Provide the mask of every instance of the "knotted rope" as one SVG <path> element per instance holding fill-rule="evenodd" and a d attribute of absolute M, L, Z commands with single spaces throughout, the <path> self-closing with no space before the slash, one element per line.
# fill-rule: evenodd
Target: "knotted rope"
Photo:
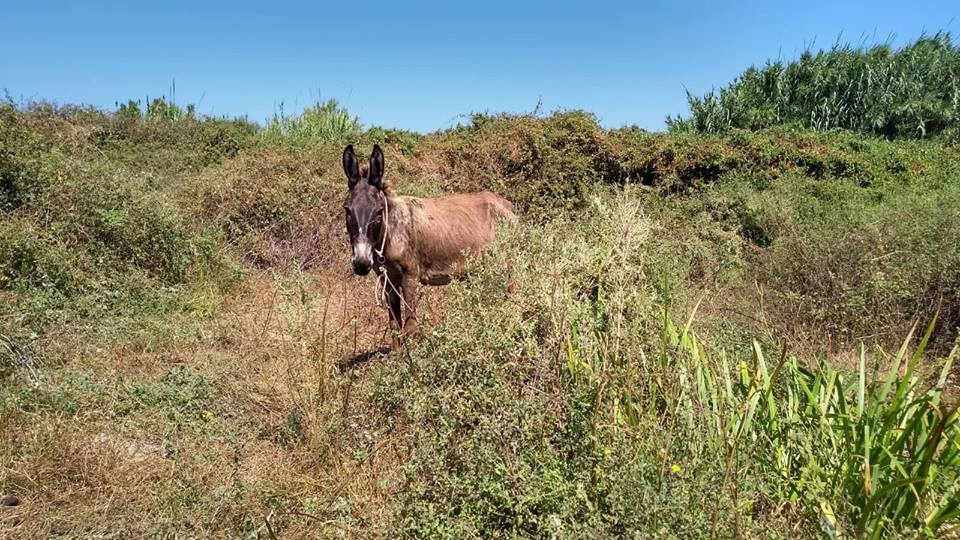
<path fill-rule="evenodd" d="M 375 301 L 378 307 L 382 309 L 389 308 L 389 304 L 385 303 L 388 286 L 400 299 L 402 303 L 408 309 L 412 308 L 406 301 L 398 288 L 389 277 L 386 267 L 385 247 L 389 230 L 389 204 L 386 196 L 381 190 L 381 195 L 384 200 L 384 227 L 380 249 L 374 249 L 377 258 L 376 262 L 379 270 L 379 276 L 375 286 Z"/>

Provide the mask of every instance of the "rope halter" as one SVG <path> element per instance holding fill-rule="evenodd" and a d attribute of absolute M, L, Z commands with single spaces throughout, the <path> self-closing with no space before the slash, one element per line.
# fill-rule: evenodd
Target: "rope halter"
<path fill-rule="evenodd" d="M 377 307 L 382 309 L 388 307 L 385 302 L 387 294 L 387 288 L 388 284 L 396 290 L 396 287 L 390 281 L 385 266 L 385 247 L 389 225 L 389 204 L 386 196 L 381 190 L 381 197 L 383 197 L 384 207 L 383 231 L 380 249 L 374 249 L 377 260 L 375 261 L 378 266 L 378 278 L 375 287 L 375 300 Z"/>

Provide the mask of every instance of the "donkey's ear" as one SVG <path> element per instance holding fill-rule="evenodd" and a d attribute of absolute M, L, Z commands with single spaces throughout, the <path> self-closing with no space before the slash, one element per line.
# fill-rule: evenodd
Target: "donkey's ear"
<path fill-rule="evenodd" d="M 348 184 L 351 188 L 359 181 L 360 177 L 359 163 L 355 155 L 352 145 L 348 145 L 344 150 L 342 158 L 343 169 L 348 180 Z"/>
<path fill-rule="evenodd" d="M 378 188 L 382 188 L 382 178 L 384 171 L 384 155 L 379 145 L 375 144 L 370 159 L 368 179 L 369 184 Z"/>

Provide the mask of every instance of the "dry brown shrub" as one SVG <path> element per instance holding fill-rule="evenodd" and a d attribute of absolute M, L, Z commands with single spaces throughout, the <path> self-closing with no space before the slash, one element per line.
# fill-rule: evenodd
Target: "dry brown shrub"
<path fill-rule="evenodd" d="M 282 269 L 328 267 L 343 259 L 345 240 L 341 208 L 345 187 L 338 153 L 332 149 L 327 152 L 306 153 L 295 156 L 278 150 L 261 148 L 242 154 L 237 158 L 209 172 L 210 183 L 201 193 L 204 217 L 219 224 L 231 243 L 240 249 L 244 259 L 261 268 L 268 267 Z"/>

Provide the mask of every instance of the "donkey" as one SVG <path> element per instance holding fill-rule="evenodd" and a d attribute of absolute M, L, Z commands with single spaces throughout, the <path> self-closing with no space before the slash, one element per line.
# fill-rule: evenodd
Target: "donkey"
<path fill-rule="evenodd" d="M 355 274 L 365 276 L 372 268 L 378 276 L 378 301 L 385 301 L 389 310 L 391 328 L 394 332 L 394 346 L 399 345 L 403 337 L 416 333 L 417 325 L 418 289 L 421 284 L 436 286 L 448 284 L 452 279 L 464 276 L 465 254 L 474 254 L 491 241 L 498 221 L 516 222 L 511 202 L 488 191 L 432 198 L 397 196 L 384 177 L 384 155 L 378 144 L 374 146 L 368 166 L 361 169 L 352 145 L 347 145 L 342 156 L 343 168 L 348 181 L 348 194 L 344 205 L 346 224 L 353 252 L 352 266 Z"/>

